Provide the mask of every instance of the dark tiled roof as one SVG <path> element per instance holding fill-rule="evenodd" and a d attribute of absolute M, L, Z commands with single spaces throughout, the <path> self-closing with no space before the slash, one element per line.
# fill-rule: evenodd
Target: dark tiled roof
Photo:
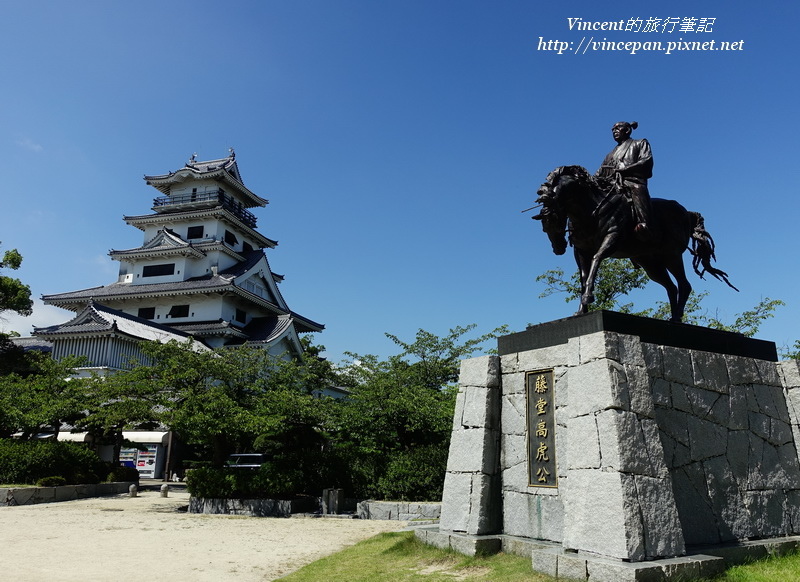
<path fill-rule="evenodd" d="M 290 312 L 294 320 L 296 330 L 301 333 L 306 332 L 320 332 L 325 329 L 324 325 L 299 315 L 294 312 Z"/>
<path fill-rule="evenodd" d="M 227 277 L 236 277 L 245 273 L 258 263 L 265 255 L 263 251 L 259 249 L 257 249 L 244 253 L 239 253 L 246 259 L 220 272 L 220 275 L 223 275 Z"/>
<path fill-rule="evenodd" d="M 211 335 L 226 336 L 224 335 L 242 338 L 248 337 L 244 331 L 227 321 L 221 320 L 209 321 L 191 322 L 174 324 L 174 328 L 189 334 L 203 336 Z"/>
<path fill-rule="evenodd" d="M 71 320 L 62 324 L 34 329 L 34 334 L 42 337 L 81 334 L 92 334 L 115 331 L 140 339 L 165 341 L 172 339 L 180 340 L 190 338 L 188 333 L 113 309 L 101 304 L 90 301 L 82 311 Z"/>
<path fill-rule="evenodd" d="M 82 333 L 98 333 L 113 330 L 113 321 L 100 318 L 95 318 L 85 319 L 82 313 L 77 317 L 65 323 L 39 328 L 34 328 L 34 333 L 43 335 L 44 336 L 48 335 Z"/>
<path fill-rule="evenodd" d="M 214 160 L 204 161 L 196 161 L 193 156 L 184 166 L 181 170 L 179 170 L 160 175 L 145 175 L 145 180 L 150 181 L 158 181 L 168 179 L 174 175 L 179 171 L 186 169 L 192 170 L 197 173 L 204 174 L 224 170 L 230 174 L 238 181 L 243 184 L 235 159 L 233 154 L 228 157 Z"/>
<path fill-rule="evenodd" d="M 278 246 L 278 241 L 268 238 L 243 222 L 239 221 L 238 217 L 231 213 L 221 206 L 217 206 L 210 209 L 205 209 L 185 211 L 180 213 L 181 219 L 214 217 L 224 213 L 231 217 L 239 222 L 238 226 L 247 232 L 248 235 L 259 241 L 261 245 L 271 248 Z M 135 215 L 129 215 L 123 216 L 123 220 L 127 223 L 137 227 L 141 230 L 145 230 L 139 223 L 150 224 L 169 223 L 175 220 L 175 214 L 157 214 Z"/>
<path fill-rule="evenodd" d="M 258 263 L 264 255 L 262 250 L 254 250 L 245 255 L 245 261 L 236 264 L 229 268 L 222 271 L 215 275 L 209 274 L 188 279 L 184 281 L 142 284 L 121 283 L 117 282 L 104 286 L 58 294 L 46 295 L 42 298 L 47 302 L 58 302 L 107 298 L 111 299 L 133 295 L 189 292 L 221 289 L 231 286 L 234 279 L 246 272 Z"/>
<path fill-rule="evenodd" d="M 140 295 L 173 293 L 179 294 L 220 289 L 231 286 L 231 281 L 218 275 L 207 275 L 183 281 L 147 284 L 115 283 L 104 286 L 57 294 L 43 296 L 43 301 L 51 303 L 62 303 L 72 301 L 87 301 L 93 299 L 118 299 L 124 297 Z"/>
<path fill-rule="evenodd" d="M 293 319 L 287 315 L 281 316 L 253 318 L 249 324 L 244 328 L 249 337 L 249 341 L 262 342 L 271 341 L 286 331 L 291 326 Z"/>
<path fill-rule="evenodd" d="M 196 161 L 191 161 L 187 163 L 185 167 L 193 169 L 201 173 L 205 173 L 220 169 L 224 169 L 230 172 L 235 168 L 238 170 L 238 165 L 235 161 L 235 156 L 228 156 L 230 157 L 220 159 L 200 162 Z"/>
<path fill-rule="evenodd" d="M 31 351 L 52 352 L 53 344 L 49 341 L 42 338 L 34 337 L 13 337 L 11 339 L 12 343 L 26 351 Z"/>
<path fill-rule="evenodd" d="M 262 206 L 267 204 L 268 200 L 262 198 L 249 190 L 243 183 L 234 154 L 232 150 L 230 155 L 226 158 L 200 162 L 195 160 L 194 156 L 179 170 L 161 175 L 144 175 L 146 182 L 164 193 L 168 193 L 170 188 L 169 183 L 178 182 L 183 179 L 179 176 L 173 180 L 176 175 L 187 170 L 201 179 L 217 179 L 231 184 L 249 199 L 252 204 Z"/>
<path fill-rule="evenodd" d="M 197 293 L 232 291 L 277 314 L 290 314 L 296 319 L 298 332 L 321 331 L 323 326 L 287 310 L 282 298 L 276 298 L 283 303 L 277 304 L 263 297 L 257 295 L 235 284 L 236 277 L 241 276 L 258 264 L 264 256 L 262 251 L 255 250 L 247 254 L 246 260 L 215 275 L 210 274 L 181 281 L 149 284 L 113 283 L 109 285 L 70 292 L 43 296 L 43 300 L 47 303 L 77 310 L 81 304 L 91 301 L 119 301 L 130 297 L 191 295 Z"/>
<path fill-rule="evenodd" d="M 109 253 L 112 257 L 124 255 L 163 255 L 174 254 L 191 255 L 197 258 L 203 258 L 205 254 L 198 246 L 186 241 L 167 227 L 158 231 L 156 235 L 142 246 L 129 249 L 117 250 L 113 250 Z"/>
<path fill-rule="evenodd" d="M 249 342 L 263 343 L 273 341 L 290 328 L 294 320 L 290 315 L 278 315 L 277 316 L 259 317 L 254 318 L 244 327 L 240 328 L 227 321 L 222 320 L 176 324 L 176 328 L 191 334 L 214 335 L 230 335 L 237 336 Z"/>

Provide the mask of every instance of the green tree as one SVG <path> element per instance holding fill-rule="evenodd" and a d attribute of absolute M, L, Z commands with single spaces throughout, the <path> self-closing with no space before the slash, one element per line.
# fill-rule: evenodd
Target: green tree
<path fill-rule="evenodd" d="M 589 310 L 613 310 L 628 313 L 634 308 L 632 303 L 621 304 L 619 299 L 628 295 L 631 291 L 645 287 L 649 279 L 643 270 L 634 268 L 628 259 L 609 259 L 602 262 L 599 268 L 594 291 L 595 301 L 589 305 Z M 545 290 L 538 296 L 542 298 L 557 294 L 563 294 L 566 302 L 571 303 L 576 300 L 580 300 L 581 288 L 579 273 L 575 271 L 568 279 L 562 269 L 558 268 L 547 271 L 536 278 L 537 282 L 545 283 Z"/>
<path fill-rule="evenodd" d="M 323 423 L 317 411 L 325 408 L 314 397 L 330 380 L 332 367 L 319 357 L 320 348 L 304 342 L 308 352 L 302 361 L 289 361 L 269 354 L 268 350 L 246 346 L 218 348 L 212 351 L 196 351 L 190 342 L 182 344 L 173 341 L 165 344 L 150 342 L 141 346 L 148 363 L 118 374 L 111 385 L 138 387 L 138 396 L 126 402 L 121 401 L 119 415 L 115 413 L 114 404 L 108 406 L 113 418 L 124 419 L 127 407 L 131 406 L 141 414 L 134 419 L 145 420 L 152 409 L 151 403 L 158 400 L 162 411 L 159 420 L 177 432 L 186 443 L 196 445 L 207 451 L 216 467 L 222 466 L 230 453 L 258 450 L 286 458 L 297 447 L 316 440 L 317 427 Z M 118 431 L 120 424 L 110 423 Z"/>
<path fill-rule="evenodd" d="M 329 454 L 331 417 L 333 403 L 331 398 L 322 396 L 327 388 L 340 384 L 337 371 L 329 361 L 321 356 L 324 346 L 313 345 L 307 336 L 301 339 L 304 349 L 303 359 L 286 360 L 282 359 L 274 361 L 269 375 L 264 381 L 265 391 L 256 403 L 253 450 L 267 454 L 272 470 L 286 479 L 294 478 L 298 485 L 294 489 L 317 493 L 321 488 L 332 485 L 336 480 L 335 473 L 342 470 Z"/>
<path fill-rule="evenodd" d="M 447 335 L 440 337 L 422 329 L 418 330 L 414 341 L 410 343 L 404 342 L 394 335 L 387 332 L 386 336 L 403 349 L 399 357 L 403 361 L 410 357 L 413 362 L 411 366 L 417 384 L 431 388 L 442 388 L 457 381 L 459 371 L 460 361 L 478 351 L 485 342 L 508 332 L 507 326 L 501 326 L 488 333 L 469 339 L 461 339 L 476 328 L 476 323 L 464 327 L 460 326 L 450 329 Z"/>
<path fill-rule="evenodd" d="M 6 311 L 12 311 L 24 316 L 29 316 L 32 312 L 31 289 L 18 279 L 0 273 L 0 315 Z M 10 334 L 0 333 L 0 374 L 7 374 L 14 371 L 23 372 L 28 368 L 29 364 L 23 350 L 14 344 L 10 338 L 17 333 Z M 22 257 L 16 249 L 12 249 L 5 252 L 0 263 L 0 270 L 5 269 L 18 270 L 22 262 Z"/>
<path fill-rule="evenodd" d="M 123 435 L 124 430 L 157 427 L 161 416 L 162 390 L 153 383 L 148 381 L 147 368 L 134 365 L 131 369 L 103 376 L 95 375 L 85 381 L 85 397 L 83 403 L 85 407 L 85 416 L 74 423 L 77 429 L 86 431 L 93 435 L 96 443 L 112 445 L 112 461 L 115 465 L 119 464 L 121 450 L 125 443 Z"/>
<path fill-rule="evenodd" d="M 657 301 L 657 307 L 636 311 L 632 302 L 622 303 L 621 298 L 626 297 L 631 291 L 644 287 L 649 279 L 642 269 L 637 269 L 628 259 L 610 259 L 602 262 L 599 269 L 594 303 L 590 304 L 589 309 L 593 311 L 603 309 L 666 320 L 670 318 L 670 307 L 667 302 Z M 711 328 L 740 333 L 749 337 L 754 336 L 765 320 L 773 317 L 776 309 L 786 303 L 777 299 L 763 298 L 753 309 L 744 311 L 731 323 L 725 323 L 716 316 L 702 310 L 701 302 L 709 294 L 692 292 L 686 304 L 684 322 L 698 325 L 703 325 Z M 538 296 L 545 297 L 560 293 L 564 294 L 566 302 L 576 302 L 580 300 L 580 286 L 579 275 L 576 271 L 570 278 L 566 278 L 562 269 L 552 269 L 538 276 L 537 280 L 546 284 L 545 290 Z"/>
<path fill-rule="evenodd" d="M 5 275 L 0 274 L 0 313 L 10 310 L 26 317 L 31 314 L 33 305 L 30 288 L 18 279 Z M 5 252 L 0 263 L 0 269 L 9 269 L 16 270 L 20 268 L 22 261 L 22 256 L 16 249 L 12 249 Z"/>
<path fill-rule="evenodd" d="M 39 352 L 33 351 L 27 352 L 21 347 L 15 344 L 11 338 L 17 336 L 16 332 L 11 332 L 10 334 L 0 333 L 0 376 L 9 374 L 13 372 L 20 374 L 24 376 L 33 372 L 36 366 L 36 362 L 41 355 Z"/>
<path fill-rule="evenodd" d="M 258 391 L 259 376 L 264 370 L 258 365 L 266 355 L 253 350 L 228 349 L 211 351 L 195 350 L 191 340 L 183 344 L 173 341 L 167 343 L 147 342 L 142 344 L 142 350 L 149 363 L 120 374 L 146 385 L 147 393 L 160 393 L 163 409 L 162 422 L 179 433 L 187 443 L 205 446 L 211 450 L 214 463 L 220 467 L 241 438 L 251 427 L 253 405 L 251 396 Z"/>
<path fill-rule="evenodd" d="M 800 360 L 800 340 L 796 340 L 794 346 L 785 350 L 784 356 L 789 359 L 795 359 Z"/>
<path fill-rule="evenodd" d="M 421 329 L 417 333 L 413 342 L 406 342 L 391 334 L 385 334 L 403 349 L 401 353 L 385 359 L 372 355 L 348 354 L 350 361 L 342 371 L 343 379 L 351 391 L 350 396 L 335 406 L 336 429 L 331 436 L 335 450 L 349 470 L 350 485 L 357 495 L 381 498 L 432 499 L 441 495 L 452 423 L 460 359 L 468 357 L 478 351 L 486 340 L 506 331 L 505 326 L 471 339 L 465 337 L 476 325 L 452 328 L 447 335 L 441 337 Z"/>
<path fill-rule="evenodd" d="M 156 420 L 177 432 L 183 442 L 192 445 L 214 463 L 207 471 L 227 483 L 232 479 L 239 484 L 233 489 L 250 491 L 255 485 L 241 475 L 224 473 L 219 470 L 232 452 L 264 452 L 269 459 L 258 473 L 257 486 L 274 491 L 315 492 L 326 482 L 330 483 L 324 449 L 327 443 L 325 428 L 330 402 L 317 396 L 334 381 L 335 373 L 332 365 L 319 355 L 324 348 L 302 339 L 306 354 L 302 359 L 289 360 L 271 355 L 264 349 L 246 346 L 218 348 L 212 351 L 196 350 L 191 342 L 143 343 L 144 363 L 95 383 L 94 407 L 82 422 L 83 426 L 119 440 L 122 429 Z"/>
<path fill-rule="evenodd" d="M 762 299 L 753 309 L 743 311 L 742 313 L 737 315 L 733 323 L 727 324 L 720 320 L 715 316 L 705 316 L 704 320 L 709 327 L 726 331 L 730 331 L 740 333 L 748 337 L 754 337 L 763 322 L 767 319 L 773 317 L 776 309 L 786 303 L 778 299 L 771 299 L 767 297 Z"/>
<path fill-rule="evenodd" d="M 19 431 L 22 439 L 29 439 L 41 432 L 45 432 L 57 434 L 63 424 L 74 424 L 84 416 L 87 398 L 86 379 L 71 378 L 74 369 L 84 364 L 84 359 L 71 357 L 58 361 L 48 357 L 40 357 L 35 362 L 35 368 L 29 373 L 24 375 L 14 372 L 0 377 L 0 402 L 2 406 L 0 413 L 0 437 L 7 437 Z"/>

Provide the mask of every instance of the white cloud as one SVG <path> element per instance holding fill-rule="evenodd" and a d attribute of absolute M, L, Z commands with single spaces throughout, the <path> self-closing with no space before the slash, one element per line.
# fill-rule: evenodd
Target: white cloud
<path fill-rule="evenodd" d="M 34 152 L 39 153 L 43 151 L 43 146 L 37 143 L 28 137 L 24 137 L 16 142 L 18 146 L 29 150 Z"/>
<path fill-rule="evenodd" d="M 6 332 L 15 331 L 19 333 L 23 336 L 30 336 L 33 327 L 43 327 L 66 322 L 73 318 L 75 314 L 60 308 L 44 304 L 39 300 L 34 300 L 33 312 L 32 316 L 24 317 L 12 312 L 6 312 L 0 315 L 0 331 Z"/>

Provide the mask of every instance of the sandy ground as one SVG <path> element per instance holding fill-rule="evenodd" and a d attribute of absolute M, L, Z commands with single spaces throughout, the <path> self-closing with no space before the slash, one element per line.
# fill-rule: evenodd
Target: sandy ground
<path fill-rule="evenodd" d="M 403 529 L 405 522 L 324 518 L 256 518 L 237 516 L 187 514 L 176 510 L 188 504 L 188 492 L 171 490 L 169 498 L 161 498 L 158 492 L 143 491 L 138 497 L 118 496 L 57 503 L 0 508 L 0 580 L 27 582 L 60 581 L 121 582 L 146 580 L 229 581 L 244 582 L 274 580 L 311 562 L 378 533 Z"/>

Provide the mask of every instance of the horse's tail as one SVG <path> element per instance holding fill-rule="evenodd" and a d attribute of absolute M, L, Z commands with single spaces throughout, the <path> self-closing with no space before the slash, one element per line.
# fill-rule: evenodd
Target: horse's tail
<path fill-rule="evenodd" d="M 728 279 L 727 273 L 712 266 L 711 261 L 716 260 L 715 253 L 715 244 L 712 237 L 705 229 L 704 224 L 704 220 L 701 214 L 696 212 L 689 212 L 692 223 L 691 246 L 690 252 L 693 256 L 692 266 L 695 272 L 702 278 L 704 278 L 704 273 L 708 272 L 717 279 L 722 281 L 735 290 L 739 291 L 736 287 L 732 285 Z"/>

